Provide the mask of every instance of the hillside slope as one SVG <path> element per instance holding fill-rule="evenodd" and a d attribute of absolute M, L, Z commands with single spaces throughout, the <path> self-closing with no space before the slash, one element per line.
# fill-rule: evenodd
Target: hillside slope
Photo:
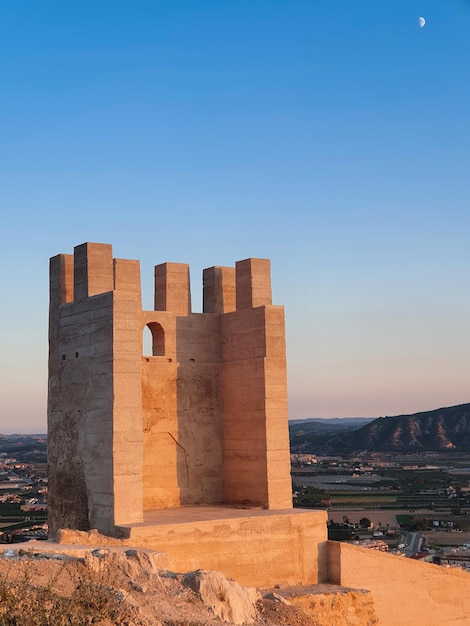
<path fill-rule="evenodd" d="M 466 452 L 470 452 L 470 403 L 408 415 L 379 418 L 355 431 L 337 437 L 336 445 L 343 450 L 355 450 L 388 451 L 406 452 L 411 451 L 441 451 L 450 450 Z M 330 445 L 335 443 L 330 440 Z"/>

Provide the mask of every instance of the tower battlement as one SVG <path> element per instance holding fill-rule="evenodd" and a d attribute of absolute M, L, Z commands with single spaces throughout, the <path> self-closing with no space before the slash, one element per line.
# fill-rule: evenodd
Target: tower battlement
<path fill-rule="evenodd" d="M 73 254 L 60 254 L 50 259 L 51 293 L 59 304 L 82 301 L 90 297 L 112 291 L 121 291 L 141 295 L 140 261 L 114 258 L 111 244 L 92 243 L 88 242 L 75 247 Z M 272 304 L 270 268 L 270 261 L 266 259 L 251 258 L 236 262 L 235 267 L 214 266 L 203 271 L 203 313 L 218 314 Z M 189 264 L 167 262 L 155 266 L 154 310 L 171 312 L 177 315 L 187 315 L 192 312 Z"/>

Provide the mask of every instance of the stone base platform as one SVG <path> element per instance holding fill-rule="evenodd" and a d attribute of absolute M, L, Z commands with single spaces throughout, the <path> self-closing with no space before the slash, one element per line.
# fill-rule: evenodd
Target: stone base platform
<path fill-rule="evenodd" d="M 274 510 L 202 506 L 185 506 L 176 508 L 144 512 L 144 522 L 115 526 L 115 534 L 127 544 L 166 553 L 168 557 L 168 568 L 173 571 L 184 572 L 200 569 L 217 570 L 242 584 L 255 586 L 316 584 L 327 581 L 327 511 L 296 509 Z"/>

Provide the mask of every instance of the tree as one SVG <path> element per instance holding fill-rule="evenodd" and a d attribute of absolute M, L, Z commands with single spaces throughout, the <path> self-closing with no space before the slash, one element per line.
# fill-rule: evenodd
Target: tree
<path fill-rule="evenodd" d="M 362 528 L 370 528 L 371 524 L 371 520 L 366 517 L 362 517 L 359 522 L 359 526 Z"/>

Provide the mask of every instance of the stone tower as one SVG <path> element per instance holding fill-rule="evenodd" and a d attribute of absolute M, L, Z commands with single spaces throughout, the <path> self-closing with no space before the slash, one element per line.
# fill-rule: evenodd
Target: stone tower
<path fill-rule="evenodd" d="M 272 305 L 269 260 L 252 258 L 236 263 L 235 267 L 212 267 L 203 271 L 203 313 L 192 313 L 188 264 L 165 263 L 155 267 L 155 310 L 142 311 L 139 261 L 114 259 L 110 244 L 85 243 L 76 247 L 73 255 L 63 253 L 50 259 L 49 378 L 48 421 L 49 443 L 49 522 L 52 535 L 60 528 L 86 530 L 93 528 L 114 536 L 119 525 L 141 523 L 147 511 L 192 505 L 242 506 L 276 510 L 292 507 L 289 456 L 284 317 L 283 307 Z M 148 326 L 152 336 L 153 356 L 143 356 L 143 330 Z"/>

